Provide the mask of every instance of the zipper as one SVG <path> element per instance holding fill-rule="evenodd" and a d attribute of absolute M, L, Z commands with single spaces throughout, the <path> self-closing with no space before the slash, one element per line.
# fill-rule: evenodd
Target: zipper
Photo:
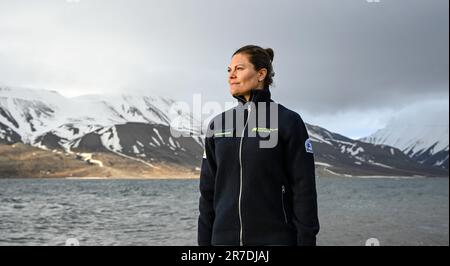
<path fill-rule="evenodd" d="M 244 134 L 246 128 L 248 123 L 249 117 L 251 110 L 251 105 L 249 105 L 248 108 L 248 115 L 247 120 L 244 126 L 244 128 L 242 132 L 241 137 L 239 149 L 239 153 L 240 173 L 240 186 L 239 199 L 238 208 L 240 224 L 240 238 L 239 240 L 240 246 L 243 246 L 243 239 L 242 241 L 243 231 L 242 221 L 241 206 L 242 190 L 243 178 L 242 159 L 242 146 Z"/>
<path fill-rule="evenodd" d="M 287 218 L 285 207 L 284 202 L 285 187 L 286 186 L 282 185 L 282 195 L 281 193 L 282 207 L 283 213 L 284 215 L 285 223 L 288 223 Z"/>

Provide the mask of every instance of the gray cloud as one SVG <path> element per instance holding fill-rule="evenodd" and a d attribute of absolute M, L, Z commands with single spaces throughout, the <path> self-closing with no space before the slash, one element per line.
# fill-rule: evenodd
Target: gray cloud
<path fill-rule="evenodd" d="M 113 92 L 165 94 L 181 100 L 191 98 L 193 93 L 201 93 L 205 100 L 223 101 L 232 99 L 228 94 L 226 67 L 234 50 L 245 44 L 256 44 L 275 49 L 275 86 L 272 90 L 274 99 L 311 117 L 329 117 L 338 112 L 348 120 L 349 114 L 364 113 L 386 115 L 385 109 L 394 112 L 412 103 L 444 97 L 448 97 L 448 0 L 382 0 L 378 3 L 370 3 L 365 0 L 245 1 L 206 1 L 194 0 L 172 1 L 92 1 L 80 0 L 77 4 L 61 0 L 43 1 L 1 0 L 0 7 L 0 81 L 5 84 L 55 89 L 66 95 Z"/>

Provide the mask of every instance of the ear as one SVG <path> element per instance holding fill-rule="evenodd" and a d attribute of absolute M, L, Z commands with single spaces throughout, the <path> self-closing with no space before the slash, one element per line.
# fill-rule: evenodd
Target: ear
<path fill-rule="evenodd" d="M 267 74 L 267 69 L 265 68 L 263 68 L 259 70 L 258 73 L 258 80 L 264 80 Z"/>

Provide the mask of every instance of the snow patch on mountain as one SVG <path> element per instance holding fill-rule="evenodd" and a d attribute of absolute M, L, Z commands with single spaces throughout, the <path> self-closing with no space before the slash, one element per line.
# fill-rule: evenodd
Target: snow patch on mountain
<path fill-rule="evenodd" d="M 449 105 L 448 100 L 442 100 L 438 101 L 433 101 L 411 106 L 400 111 L 384 128 L 377 131 L 373 134 L 359 140 L 378 145 L 389 145 L 397 148 L 410 157 L 415 159 L 421 163 L 425 163 L 429 165 L 440 166 L 444 167 L 446 163 L 448 169 L 449 131 Z"/>
<path fill-rule="evenodd" d="M 17 132 L 25 143 L 33 144 L 38 137 L 50 131 L 62 139 L 73 139 L 101 128 L 107 128 L 117 124 L 123 124 L 129 122 L 136 122 L 154 124 L 160 124 L 173 127 L 172 120 L 176 119 L 178 127 L 174 129 L 197 133 L 201 130 L 191 127 L 200 123 L 193 118 L 190 113 L 179 111 L 173 114 L 173 108 L 174 100 L 161 97 L 133 95 L 89 95 L 67 98 L 54 91 L 19 88 L 0 87 L 0 122 Z"/>

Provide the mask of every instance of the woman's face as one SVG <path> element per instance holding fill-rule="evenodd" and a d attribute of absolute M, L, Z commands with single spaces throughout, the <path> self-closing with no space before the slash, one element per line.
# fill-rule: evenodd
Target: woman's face
<path fill-rule="evenodd" d="M 267 71 L 265 68 L 258 71 L 256 71 L 253 64 L 249 60 L 246 54 L 239 53 L 233 56 L 229 67 L 228 68 L 228 80 L 230 87 L 230 93 L 234 96 L 243 96 L 249 101 L 250 91 L 256 88 L 263 89 L 263 80 Z"/>

